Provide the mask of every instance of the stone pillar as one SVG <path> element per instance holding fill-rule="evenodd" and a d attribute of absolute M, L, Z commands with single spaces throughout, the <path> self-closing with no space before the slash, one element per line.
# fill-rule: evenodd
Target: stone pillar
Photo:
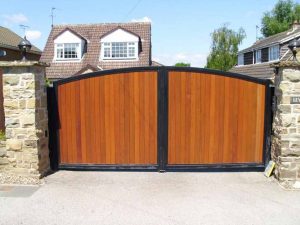
<path fill-rule="evenodd" d="M 15 61 L 13 62 L 0 62 L 0 68 L 3 73 L 3 85 L 4 107 L 6 132 L 5 130 L 6 141 L 0 142 L 0 182 L 5 183 L 38 183 L 40 177 L 49 171 L 48 131 L 47 102 L 47 97 L 45 77 L 45 64 L 35 61 Z M 6 146 L 6 148 L 1 148 L 1 144 Z"/>
<path fill-rule="evenodd" d="M 300 64 L 295 62 L 281 62 L 274 65 L 277 71 L 275 78 L 275 94 L 277 101 L 277 107 L 274 115 L 273 126 L 274 134 L 272 140 L 272 158 L 276 164 L 275 175 L 281 184 L 287 188 L 300 188 Z"/>

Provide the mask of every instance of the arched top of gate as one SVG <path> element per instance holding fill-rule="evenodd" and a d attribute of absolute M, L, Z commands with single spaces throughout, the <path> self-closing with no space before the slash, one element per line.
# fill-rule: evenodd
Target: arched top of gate
<path fill-rule="evenodd" d="M 90 78 L 95 77 L 110 75 L 116 75 L 125 73 L 138 72 L 143 72 L 154 71 L 158 72 L 158 76 L 162 71 L 162 73 L 171 72 L 180 72 L 195 73 L 199 73 L 199 75 L 207 74 L 234 78 L 264 85 L 268 85 L 272 82 L 268 79 L 263 79 L 241 74 L 210 69 L 193 67 L 184 67 L 164 66 L 154 67 L 148 66 L 150 67 L 135 67 L 115 69 L 110 70 L 98 71 L 70 77 L 53 82 L 54 87 L 55 86 L 63 84 Z"/>

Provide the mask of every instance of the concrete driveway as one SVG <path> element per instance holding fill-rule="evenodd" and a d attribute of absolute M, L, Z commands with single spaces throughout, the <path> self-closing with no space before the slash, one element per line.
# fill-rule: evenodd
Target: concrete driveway
<path fill-rule="evenodd" d="M 13 224 L 47 225 L 58 224 L 99 224 L 103 225 L 112 224 L 146 225 L 151 224 L 157 225 L 172 224 L 180 225 L 205 224 L 227 224 L 234 225 L 261 224 L 300 225 L 300 192 L 282 190 L 274 181 L 266 179 L 262 173 L 175 173 L 111 172 L 77 172 L 61 171 L 47 177 L 44 185 L 38 188 L 34 187 L 18 187 L 20 191 L 10 192 L 8 187 L 2 187 L 12 197 L 0 197 L 0 224 L 6 225 Z"/>

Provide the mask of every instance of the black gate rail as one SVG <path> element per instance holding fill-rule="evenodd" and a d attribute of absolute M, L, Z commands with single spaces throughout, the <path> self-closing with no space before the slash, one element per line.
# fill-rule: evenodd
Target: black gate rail
<path fill-rule="evenodd" d="M 52 170 L 62 169 L 67 170 L 93 170 L 116 171 L 158 171 L 162 172 L 167 171 L 263 171 L 265 167 L 270 159 L 271 137 L 272 125 L 272 101 L 273 91 L 270 80 L 256 78 L 245 75 L 208 69 L 188 67 L 163 67 L 138 67 L 117 69 L 101 71 L 90 73 L 63 79 L 53 82 L 53 88 L 48 88 L 48 112 L 49 138 L 50 162 Z M 145 165 L 114 165 L 108 164 L 61 164 L 59 157 L 59 128 L 60 126 L 58 112 L 58 86 L 67 83 L 83 79 L 87 79 L 93 77 L 117 74 L 129 72 L 143 72 L 145 71 L 156 71 L 158 74 L 158 87 L 157 102 L 158 106 L 157 121 L 158 128 L 157 137 L 157 164 Z M 238 163 L 216 164 L 189 164 L 185 165 L 181 164 L 169 165 L 168 162 L 168 71 L 195 72 L 222 76 L 234 78 L 261 84 L 265 86 L 264 143 L 263 150 L 263 163 Z"/>

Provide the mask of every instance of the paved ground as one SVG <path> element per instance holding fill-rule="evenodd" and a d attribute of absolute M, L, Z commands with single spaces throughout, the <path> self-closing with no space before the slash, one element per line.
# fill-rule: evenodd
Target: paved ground
<path fill-rule="evenodd" d="M 33 187 L 26 187 L 22 192 L 22 187 L 12 187 L 2 186 L 0 198 L 0 224 L 6 225 L 15 224 L 35 225 L 70 224 L 74 225 L 79 224 L 114 224 L 145 225 L 152 224 L 157 225 L 172 224 L 181 225 L 204 224 L 227 224 L 234 225 L 261 224 L 300 225 L 300 192 L 282 190 L 274 181 L 266 179 L 262 173 L 161 173 L 89 172 L 76 172 L 60 171 L 46 178 L 46 183 L 39 188 Z"/>

